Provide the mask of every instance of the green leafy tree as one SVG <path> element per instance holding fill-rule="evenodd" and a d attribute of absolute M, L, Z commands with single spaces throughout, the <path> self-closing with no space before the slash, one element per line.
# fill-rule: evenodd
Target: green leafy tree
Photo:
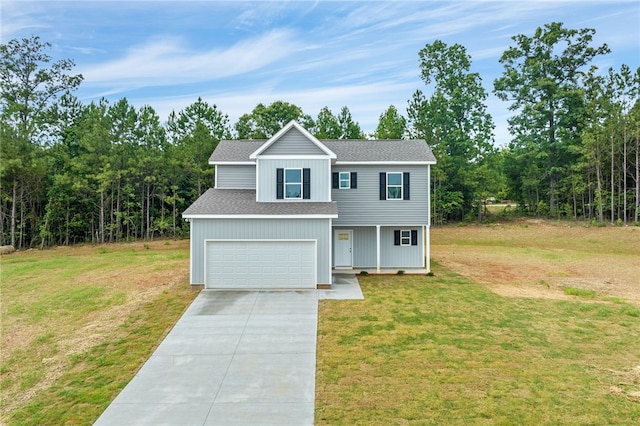
<path fill-rule="evenodd" d="M 364 133 L 357 122 L 354 121 L 348 107 L 342 107 L 340 112 L 337 116 L 333 114 L 331 110 L 325 106 L 320 111 L 317 118 L 313 132 L 316 137 L 320 139 L 338 139 L 342 140 L 347 139 L 361 139 L 365 138 Z"/>
<path fill-rule="evenodd" d="M 536 160 L 536 167 L 544 171 L 538 186 L 546 182 L 549 212 L 553 217 L 558 215 L 557 185 L 567 172 L 567 167 L 575 160 L 574 149 L 579 140 L 584 111 L 582 91 L 578 81 L 584 68 L 594 57 L 610 52 L 607 46 L 592 47 L 594 29 L 582 29 L 578 30 L 565 28 L 562 23 L 553 22 L 535 30 L 533 37 L 521 34 L 511 37 L 516 44 L 504 52 L 500 60 L 504 67 L 503 76 L 494 81 L 494 92 L 502 100 L 511 101 L 510 110 L 518 112 L 509 121 L 512 134 L 516 135 L 510 146 L 514 149 L 527 150 L 536 149 L 529 159 Z"/>
<path fill-rule="evenodd" d="M 68 59 L 51 62 L 51 58 L 45 51 L 52 46 L 48 43 L 42 43 L 37 35 L 30 38 L 10 40 L 7 44 L 0 45 L 0 116 L 2 120 L 2 144 L 3 164 L 0 177 L 3 189 L 1 217 L 9 216 L 9 243 L 20 248 L 25 242 L 25 236 L 37 236 L 43 209 L 41 204 L 45 190 L 44 186 L 46 169 L 42 147 L 49 141 L 48 126 L 51 118 L 47 111 L 56 103 L 61 93 L 77 88 L 82 80 L 82 76 L 69 74 L 75 64 Z M 10 188 L 11 195 L 4 194 L 5 188 Z M 6 216 L 3 211 L 8 207 L 10 213 Z M 5 235 L 5 223 L 3 219 L 3 240 Z M 19 230 L 21 238 L 16 239 Z M 33 245 L 33 240 L 27 243 Z"/>
<path fill-rule="evenodd" d="M 347 106 L 343 106 L 337 118 L 340 126 L 341 134 L 338 139 L 364 139 L 365 135 L 360 126 L 358 122 L 354 121 L 350 112 Z"/>
<path fill-rule="evenodd" d="M 378 125 L 373 136 L 377 139 L 400 139 L 404 138 L 407 131 L 407 120 L 399 113 L 394 105 L 391 105 L 385 112 L 380 115 Z"/>
<path fill-rule="evenodd" d="M 230 138 L 230 130 L 228 126 L 228 116 L 220 111 L 215 104 L 211 106 L 200 98 L 195 102 L 178 113 L 172 112 L 168 118 L 167 129 L 169 140 L 176 147 L 172 151 L 179 159 L 190 181 L 191 189 L 188 199 L 193 201 L 207 189 L 213 185 L 214 170 L 208 163 L 208 159 L 220 140 Z"/>
<path fill-rule="evenodd" d="M 315 124 L 315 130 L 314 135 L 319 139 L 340 139 L 342 132 L 338 119 L 326 105 L 319 111 Z"/>
<path fill-rule="evenodd" d="M 296 120 L 304 127 L 310 130 L 314 128 L 314 123 L 310 116 L 306 115 L 299 106 L 281 101 L 277 101 L 267 106 L 261 103 L 254 108 L 251 113 L 242 115 L 234 126 L 238 139 L 267 139 L 271 137 L 292 120 Z"/>
<path fill-rule="evenodd" d="M 470 72 L 471 60 L 464 47 L 458 44 L 450 46 L 437 39 L 434 43 L 428 44 L 419 52 L 421 76 L 426 85 L 432 90 L 432 95 L 427 99 L 420 89 L 414 93 L 408 107 L 409 135 L 414 138 L 424 138 L 433 149 L 438 161 L 432 175 L 432 205 L 435 210 L 433 216 L 437 220 L 462 219 L 466 213 L 470 212 L 473 204 L 479 201 L 482 187 L 477 175 L 477 170 L 482 170 L 482 166 L 496 151 L 492 144 L 493 140 L 492 130 L 494 126 L 490 115 L 486 111 L 485 101 L 487 96 L 478 73 Z"/>
<path fill-rule="evenodd" d="M 164 203 L 168 193 L 168 171 L 166 153 L 166 133 L 155 110 L 151 106 L 145 105 L 138 112 L 138 118 L 135 130 L 135 137 L 138 143 L 138 153 L 136 160 L 135 168 L 138 172 L 136 178 L 139 183 L 140 193 L 140 200 L 139 204 L 140 212 L 139 218 L 140 224 L 140 232 L 147 240 L 152 237 L 152 227 L 154 203 L 154 196 L 158 195 L 161 199 L 160 207 L 162 217 L 164 213 Z"/>

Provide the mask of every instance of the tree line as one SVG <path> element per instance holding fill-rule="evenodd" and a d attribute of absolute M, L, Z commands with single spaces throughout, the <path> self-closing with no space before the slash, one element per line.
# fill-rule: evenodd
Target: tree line
<path fill-rule="evenodd" d="M 489 198 L 508 199 L 518 206 L 522 214 L 623 223 L 638 222 L 640 201 L 640 68 L 633 70 L 626 65 L 603 72 L 592 65 L 593 59 L 610 51 L 606 45 L 592 46 L 594 29 L 573 30 L 554 22 L 538 28 L 532 36 L 517 35 L 500 59 L 505 73 L 494 81 L 494 94 L 508 103 L 514 114 L 509 121 L 512 139 L 508 146 L 497 148 L 494 143 L 494 124 L 485 104 L 488 96 L 464 46 L 436 40 L 419 51 L 420 74 L 425 85 L 408 100 L 405 116 L 393 105 L 381 113 L 375 132 L 366 135 L 345 105 L 337 114 L 324 106 L 314 119 L 298 106 L 284 101 L 258 105 L 232 125 L 224 111 L 200 98 L 163 122 L 151 105 L 136 109 L 124 98 L 112 103 L 104 99 L 83 105 L 73 94 L 84 78 L 73 73 L 74 61 L 67 59 L 53 62 L 47 52 L 51 45 L 34 36 L 0 45 L 0 117 L 0 242 L 18 248 L 72 244 L 82 242 L 102 243 L 167 236 L 178 237 L 188 234 L 188 226 L 181 219 L 181 212 L 212 185 L 214 171 L 207 160 L 221 139 L 262 139 L 270 137 L 294 118 L 319 139 L 425 139 L 439 160 L 432 173 L 432 216 L 435 224 L 471 218 L 482 219 L 484 202 Z"/>

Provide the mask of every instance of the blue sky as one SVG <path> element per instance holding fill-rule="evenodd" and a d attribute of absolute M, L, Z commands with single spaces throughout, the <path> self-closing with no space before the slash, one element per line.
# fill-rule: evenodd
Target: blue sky
<path fill-rule="evenodd" d="M 634 69 L 640 66 L 640 1 L 544 1 L 351 1 L 252 1 L 23 1 L 1 0 L 1 41 L 37 35 L 54 45 L 50 53 L 54 59 L 72 58 L 85 79 L 76 94 L 86 104 L 103 96 L 112 101 L 125 97 L 135 106 L 152 105 L 164 121 L 172 110 L 179 111 L 201 97 L 228 115 L 231 124 L 258 104 L 281 100 L 293 103 L 315 118 L 322 107 L 327 105 L 336 115 L 345 104 L 365 131 L 373 132 L 381 113 L 393 103 L 405 116 L 407 102 L 418 88 L 429 93 L 420 77 L 417 52 L 427 44 L 439 39 L 450 45 L 456 43 L 465 46 L 472 59 L 472 71 L 480 73 L 486 90 L 491 93 L 494 79 L 501 75 L 503 68 L 498 61 L 502 53 L 513 44 L 511 37 L 518 34 L 532 35 L 536 28 L 553 21 L 563 22 L 567 28 L 596 28 L 595 44 L 607 43 L 613 52 L 594 63 L 604 71 L 611 66 L 617 69 L 624 63 Z M 487 104 L 496 125 L 496 144 L 503 145 L 509 141 L 506 119 L 510 116 L 507 104 L 490 95 Z"/>

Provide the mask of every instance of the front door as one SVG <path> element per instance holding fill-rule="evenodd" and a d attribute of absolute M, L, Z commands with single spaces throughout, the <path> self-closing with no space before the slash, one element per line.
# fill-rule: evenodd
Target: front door
<path fill-rule="evenodd" d="M 334 255 L 336 268 L 351 268 L 353 265 L 352 249 L 353 249 L 353 230 L 334 230 L 334 242 L 335 251 Z"/>

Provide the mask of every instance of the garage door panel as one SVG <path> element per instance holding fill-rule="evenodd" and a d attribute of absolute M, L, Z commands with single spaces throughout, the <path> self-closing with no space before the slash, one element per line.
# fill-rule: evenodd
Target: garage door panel
<path fill-rule="evenodd" d="M 208 241 L 205 249 L 206 273 L 206 288 L 316 288 L 316 250 L 315 241 L 272 241 L 254 240 L 252 241 Z"/>

